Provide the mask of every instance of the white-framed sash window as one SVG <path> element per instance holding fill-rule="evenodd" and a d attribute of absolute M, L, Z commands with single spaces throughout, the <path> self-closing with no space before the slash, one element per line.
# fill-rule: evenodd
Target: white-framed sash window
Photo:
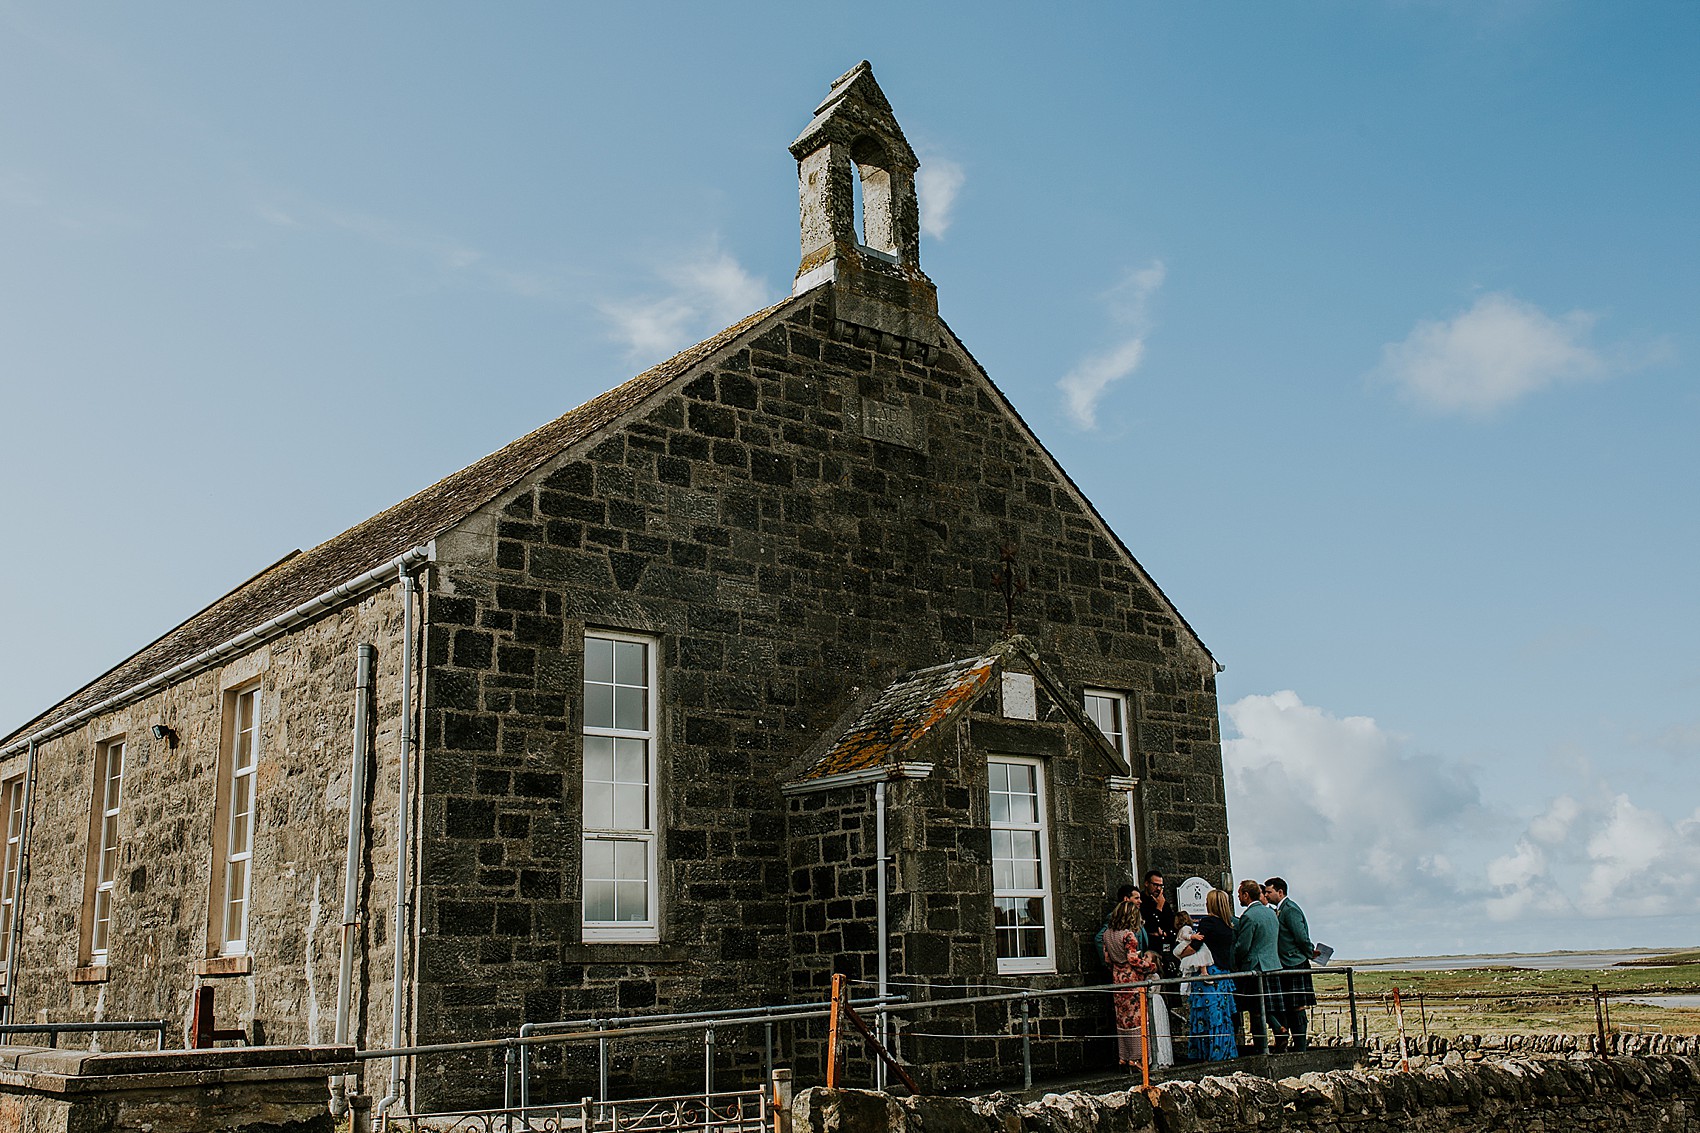
<path fill-rule="evenodd" d="M 658 940 L 656 749 L 656 642 L 653 638 L 605 631 L 588 631 L 584 639 L 582 829 L 582 931 L 585 942 L 645 942 Z"/>
<path fill-rule="evenodd" d="M 1054 916 L 1048 846 L 1049 842 L 1044 766 L 1040 759 L 1001 755 L 988 758 L 988 790 L 992 853 L 994 924 L 998 973 L 1042 973 L 1055 971 Z"/>
<path fill-rule="evenodd" d="M 109 741 L 99 749 L 90 839 L 93 856 L 89 864 L 92 883 L 91 901 L 89 905 L 88 956 L 91 964 L 105 964 L 109 953 L 112 907 L 118 863 L 119 843 L 118 823 L 122 800 L 126 747 L 122 739 Z"/>
<path fill-rule="evenodd" d="M 24 825 L 24 776 L 18 775 L 0 782 L 0 832 L 5 837 L 0 849 L 0 974 L 9 971 L 13 958 L 13 916 L 17 901 Z"/>
<path fill-rule="evenodd" d="M 1117 752 L 1132 766 L 1132 759 L 1129 697 L 1125 693 L 1089 688 L 1084 691 L 1083 706 L 1086 715 L 1094 721 Z M 1138 837 L 1134 791 L 1126 791 L 1125 802 L 1130 851 L 1130 865 L 1136 879 L 1140 873 L 1138 858 Z"/>
<path fill-rule="evenodd" d="M 260 685 L 235 691 L 228 702 L 231 715 L 229 720 L 228 785 L 225 800 L 225 847 L 223 869 L 221 928 L 219 954 L 238 955 L 248 952 L 248 941 L 255 813 L 256 771 L 260 754 Z"/>

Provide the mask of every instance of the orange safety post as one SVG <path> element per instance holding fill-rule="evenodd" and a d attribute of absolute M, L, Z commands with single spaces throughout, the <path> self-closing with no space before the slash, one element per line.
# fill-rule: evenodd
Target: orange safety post
<path fill-rule="evenodd" d="M 1400 1069 L 1405 1072 L 1410 1070 L 1402 1005 L 1399 990 L 1396 985 L 1392 990 L 1393 1001 L 1400 1047 Z"/>
<path fill-rule="evenodd" d="M 843 973 L 835 973 L 832 978 L 829 1020 L 829 1034 L 826 1085 L 827 1089 L 835 1089 L 837 1085 L 837 1074 L 841 999 L 847 979 Z"/>
<path fill-rule="evenodd" d="M 1142 1041 L 1141 1046 L 1141 1056 L 1142 1090 L 1147 1092 L 1151 1090 L 1150 1069 L 1150 1054 L 1152 1039 L 1150 1028 L 1150 1021 L 1148 988 L 1142 985 L 1139 989 L 1139 999 Z"/>

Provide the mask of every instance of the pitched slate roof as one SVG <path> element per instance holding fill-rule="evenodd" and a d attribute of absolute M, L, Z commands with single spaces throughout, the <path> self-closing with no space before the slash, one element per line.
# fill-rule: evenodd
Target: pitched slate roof
<path fill-rule="evenodd" d="M 920 741 L 941 724 L 953 719 L 983 692 L 1002 658 L 1001 652 L 953 661 L 908 673 L 886 688 L 814 764 L 793 781 L 802 782 L 897 764 Z"/>
<path fill-rule="evenodd" d="M 1019 634 L 995 645 L 985 654 L 908 672 L 884 689 L 822 755 L 787 783 L 786 791 L 808 790 L 801 785 L 843 775 L 894 767 L 907 761 L 925 737 L 954 722 L 985 692 L 991 680 L 1013 660 L 1021 660 L 1050 693 L 1059 710 L 1079 728 L 1106 763 L 1112 774 L 1127 775 L 1130 769 L 1060 681 L 1042 663 L 1032 642 Z"/>
<path fill-rule="evenodd" d="M 756 313 L 574 409 L 383 512 L 309 550 L 290 555 L 227 594 L 57 704 L 0 739 L 0 748 L 51 726 L 264 623 L 443 534 L 568 447 L 598 432 L 795 300 L 789 298 Z"/>

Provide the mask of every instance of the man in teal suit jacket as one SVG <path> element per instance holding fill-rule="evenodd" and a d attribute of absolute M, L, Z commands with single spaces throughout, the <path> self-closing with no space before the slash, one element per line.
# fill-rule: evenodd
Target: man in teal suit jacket
<path fill-rule="evenodd" d="M 1238 972 L 1275 972 L 1281 969 L 1278 947 L 1279 926 L 1275 911 L 1264 903 L 1262 886 L 1255 881 L 1245 880 L 1238 885 L 1238 899 L 1244 910 L 1235 926 L 1233 969 Z M 1267 977 L 1261 982 L 1251 977 L 1236 978 L 1236 1012 L 1249 1012 L 1252 1053 L 1264 1053 L 1267 1047 L 1266 1015 L 1279 1020 L 1282 1016 L 1276 996 L 1275 977 Z"/>
<path fill-rule="evenodd" d="M 1287 884 L 1283 878 L 1273 876 L 1264 883 L 1265 901 L 1275 909 L 1278 929 L 1277 948 L 1280 965 L 1287 973 L 1281 977 L 1281 1014 L 1274 1020 L 1289 1033 L 1292 1050 L 1308 1049 L 1308 1008 L 1316 1002 L 1312 980 L 1307 970 L 1317 950 L 1309 935 L 1306 918 L 1298 904 L 1287 896 Z M 1276 1049 L 1282 1049 L 1283 1039 L 1277 1036 Z"/>

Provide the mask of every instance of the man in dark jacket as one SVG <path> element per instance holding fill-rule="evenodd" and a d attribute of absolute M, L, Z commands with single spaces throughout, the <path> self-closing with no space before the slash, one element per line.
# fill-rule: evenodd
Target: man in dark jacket
<path fill-rule="evenodd" d="M 1264 884 L 1264 898 L 1275 909 L 1278 930 L 1277 949 L 1280 965 L 1288 973 L 1277 978 L 1280 982 L 1282 1012 L 1276 1021 L 1287 1031 L 1293 1051 L 1308 1049 L 1308 1008 L 1316 1003 L 1312 979 L 1307 969 L 1317 950 L 1309 935 L 1306 918 L 1298 904 L 1287 896 L 1287 884 L 1282 877 L 1271 877 Z M 1275 1049 L 1282 1050 L 1283 1040 L 1279 1035 L 1275 1041 Z"/>

